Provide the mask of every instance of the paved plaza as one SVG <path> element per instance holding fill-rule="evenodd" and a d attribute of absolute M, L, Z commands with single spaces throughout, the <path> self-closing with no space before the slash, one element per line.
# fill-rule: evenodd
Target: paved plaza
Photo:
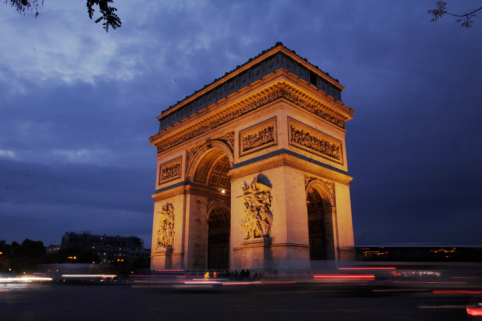
<path fill-rule="evenodd" d="M 372 321 L 379 320 L 466 320 L 467 316 L 464 306 L 470 300 L 470 295 L 442 295 L 429 292 L 403 293 L 374 293 L 370 291 L 356 291 L 339 288 L 309 288 L 297 287 L 289 288 L 279 287 L 259 288 L 254 291 L 241 288 L 221 291 L 211 289 L 201 290 L 189 290 L 167 289 L 156 287 L 132 287 L 128 285 L 75 285 L 39 284 L 21 285 L 9 284 L 0 286 L 0 320 L 135 320 L 261 320 L 265 321 L 274 320 L 368 320 Z"/>

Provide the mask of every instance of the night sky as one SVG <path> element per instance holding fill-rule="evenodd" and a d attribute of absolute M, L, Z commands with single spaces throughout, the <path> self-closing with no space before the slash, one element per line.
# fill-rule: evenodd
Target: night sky
<path fill-rule="evenodd" d="M 164 109 L 281 41 L 287 47 L 339 80 L 346 88 L 342 94 L 344 103 L 355 110 L 354 119 L 348 122 L 346 139 L 349 173 L 353 178 L 351 192 L 355 240 L 357 245 L 420 243 L 462 245 L 482 245 L 482 125 L 482 14 L 473 18 L 474 28 L 465 29 L 448 16 L 433 24 L 427 10 L 435 8 L 437 1 L 363 1 L 363 6 L 357 1 L 130 1 L 113 1 L 123 24 L 121 28 L 107 33 L 88 16 L 84 1 L 46 0 L 37 19 L 31 11 L 22 16 L 4 2 L 0 4 L 1 39 L 0 44 L 0 239 L 22 242 L 26 238 L 43 241 L 46 245 L 59 244 L 65 231 L 90 231 L 94 234 L 138 236 L 150 245 L 156 170 L 156 150 L 147 139 L 158 131 L 157 117 Z M 480 1 L 449 1 L 447 10 L 462 14 L 482 6 Z"/>

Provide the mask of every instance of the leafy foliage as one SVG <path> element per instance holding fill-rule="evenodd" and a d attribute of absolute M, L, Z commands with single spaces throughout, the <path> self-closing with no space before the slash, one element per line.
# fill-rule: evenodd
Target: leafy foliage
<path fill-rule="evenodd" d="M 464 14 L 462 15 L 458 15 L 451 13 L 447 12 L 446 7 L 447 3 L 443 1 L 438 1 L 437 3 L 437 7 L 436 9 L 428 10 L 428 14 L 432 15 L 433 17 L 431 21 L 431 22 L 435 22 L 439 20 L 440 18 L 446 14 L 457 17 L 463 18 L 464 19 L 459 19 L 455 21 L 458 23 L 462 22 L 461 27 L 469 28 L 473 27 L 472 25 L 473 21 L 471 19 L 476 16 L 474 13 L 482 9 L 482 7 L 475 10 L 469 13 Z"/>
<path fill-rule="evenodd" d="M 95 11 L 93 7 L 96 5 L 99 7 L 100 12 L 102 16 L 96 19 L 95 23 L 101 22 L 104 19 L 103 26 L 107 33 L 110 27 L 114 29 L 120 28 L 122 24 L 121 20 L 116 13 L 117 9 L 109 5 L 114 0 L 87 0 L 87 7 L 88 15 L 91 20 Z M 11 6 L 16 8 L 17 12 L 24 15 L 26 11 L 30 10 L 31 11 L 35 10 L 35 17 L 39 16 L 38 7 L 40 0 L 5 0 L 5 4 L 11 4 Z M 44 5 L 44 0 L 40 2 Z"/>
<path fill-rule="evenodd" d="M 37 11 L 39 0 L 5 0 L 6 5 L 10 2 L 11 6 L 16 8 L 17 12 L 21 14 L 25 15 L 25 11 L 31 10 L 35 9 L 36 13 L 35 16 L 36 18 L 39 14 L 38 9 Z M 44 1 L 45 0 L 42 0 L 42 6 Z"/>
<path fill-rule="evenodd" d="M 98 4 L 99 9 L 102 14 L 102 16 L 95 20 L 95 24 L 103 20 L 104 20 L 103 27 L 108 33 L 109 26 L 114 29 L 121 27 L 121 21 L 119 17 L 114 13 L 118 10 L 114 7 L 109 6 L 109 3 L 113 3 L 113 0 L 87 0 L 87 4 L 88 12 L 90 19 L 92 19 L 94 11 L 93 6 Z"/>

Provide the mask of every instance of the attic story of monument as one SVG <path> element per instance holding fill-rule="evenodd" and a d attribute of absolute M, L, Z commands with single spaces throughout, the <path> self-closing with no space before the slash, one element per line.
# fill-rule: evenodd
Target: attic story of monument
<path fill-rule="evenodd" d="M 150 143 L 157 148 L 157 168 L 152 237 L 151 269 L 185 269 L 260 270 L 281 269 L 285 266 L 308 271 L 313 262 L 325 260 L 349 260 L 355 256 L 351 248 L 354 244 L 349 184 L 352 179 L 348 174 L 345 139 L 345 123 L 353 117 L 355 111 L 342 103 L 341 92 L 344 88 L 341 84 L 278 42 L 278 44 L 166 110 L 158 118 L 160 125 L 159 132 L 150 138 Z"/>

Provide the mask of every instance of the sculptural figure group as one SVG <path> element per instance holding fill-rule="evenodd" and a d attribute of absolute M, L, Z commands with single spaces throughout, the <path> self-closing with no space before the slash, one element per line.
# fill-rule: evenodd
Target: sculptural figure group
<path fill-rule="evenodd" d="M 252 183 L 243 187 L 243 195 L 245 202 L 245 217 L 240 224 L 244 227 L 246 235 L 245 239 L 264 237 L 269 237 L 273 220 L 273 215 L 270 210 L 272 198 L 271 193 L 271 188 L 264 184 L 258 182 L 258 181 L 256 176 Z"/>
<path fill-rule="evenodd" d="M 274 132 L 274 128 L 275 127 L 271 126 L 261 130 L 256 133 L 251 134 L 244 136 L 243 141 L 243 151 L 246 151 L 274 141 L 273 132 Z"/>
<path fill-rule="evenodd" d="M 162 211 L 157 213 L 160 214 L 159 225 L 159 229 L 157 232 L 157 249 L 167 248 L 170 247 L 172 248 L 174 244 L 174 238 L 175 234 L 174 227 L 174 209 L 173 205 L 169 203 L 162 207 Z"/>
<path fill-rule="evenodd" d="M 170 166 L 167 166 L 161 169 L 160 180 L 161 182 L 169 179 L 177 177 L 181 175 L 181 167 L 180 163 Z"/>
<path fill-rule="evenodd" d="M 304 129 L 299 129 L 294 126 L 291 126 L 291 142 L 314 150 L 321 153 L 339 160 L 341 159 L 340 147 L 323 139 L 318 138 L 303 130 Z"/>

